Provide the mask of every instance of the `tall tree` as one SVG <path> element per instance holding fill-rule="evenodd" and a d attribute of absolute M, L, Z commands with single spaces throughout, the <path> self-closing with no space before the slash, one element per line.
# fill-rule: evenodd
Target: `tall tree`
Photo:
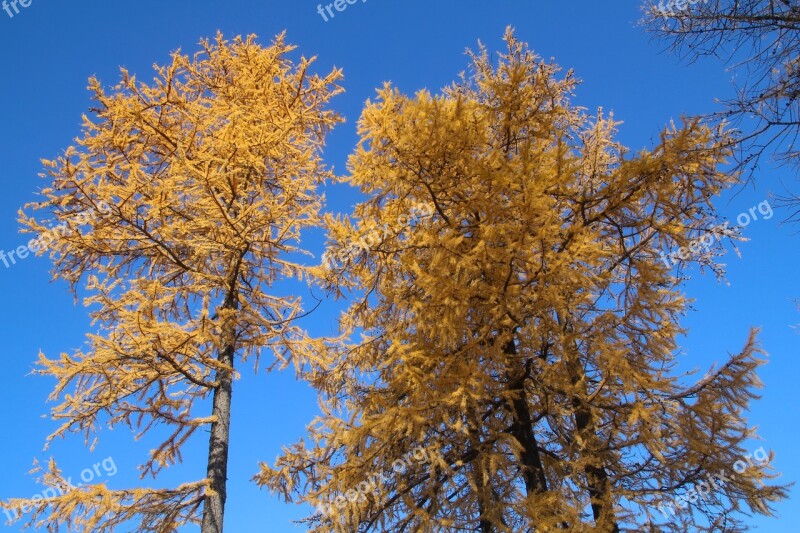
<path fill-rule="evenodd" d="M 174 52 L 168 65 L 155 67 L 157 77 L 147 85 L 123 69 L 120 83 L 107 92 L 94 77 L 89 83 L 96 104 L 91 118 L 84 118 L 83 136 L 54 161 L 45 161 L 52 184 L 43 190 L 44 201 L 30 206 L 47 213 L 38 218 L 20 213 L 27 230 L 42 235 L 36 247 L 49 250 L 55 265 L 54 278 L 68 281 L 73 291 L 83 286 L 97 331 L 88 335 L 87 348 L 52 360 L 40 354 L 40 372 L 58 380 L 50 399 L 60 402 L 52 412 L 61 425 L 48 440 L 78 432 L 94 445 L 100 424 L 130 426 L 139 436 L 154 433 L 163 440 L 142 466 L 142 477 L 153 475 L 181 460 L 181 448 L 199 429 L 210 428 L 206 478 L 169 489 L 110 490 L 104 485 L 86 486 L 48 501 L 32 502 L 31 524 L 55 528 L 61 523 L 82 531 L 105 532 L 138 521 L 137 531 L 171 532 L 188 523 L 202 523 L 203 533 L 223 532 L 233 380 L 241 363 L 256 364 L 265 349 L 281 364 L 308 356 L 316 347 L 294 323 L 302 311 L 300 298 L 270 295 L 272 285 L 303 274 L 306 268 L 297 262 L 301 229 L 320 224 L 318 184 L 329 176 L 318 155 L 326 133 L 339 119 L 326 105 L 338 91 L 339 70 L 320 76 L 308 72 L 314 58 L 292 61 L 282 33 L 265 49 L 253 37 L 201 41 L 201 51 L 191 57 Z M 42 479 L 52 486 L 65 482 L 53 461 Z M 11 500 L 4 505 L 17 508 L 25 500 Z M 51 222 L 63 231 L 48 231 Z"/>
<path fill-rule="evenodd" d="M 568 101 L 575 84 L 571 72 L 559 79 L 557 66 L 541 61 L 508 31 L 507 50 L 494 65 L 484 47 L 472 56 L 472 72 L 438 96 L 422 91 L 409 98 L 387 84 L 366 108 L 360 122 L 361 143 L 351 159 L 349 180 L 368 196 L 352 218 L 329 219 L 333 262 L 324 272 L 332 289 L 363 287 L 343 320 L 343 332 L 363 334 L 362 340 L 327 352 L 327 362 L 309 374 L 330 407 L 311 427 L 311 440 L 293 445 L 272 466 L 264 464 L 257 481 L 288 498 L 312 503 L 318 511 L 306 520 L 311 531 L 478 531 L 482 532 L 581 531 L 721 531 L 742 531 L 737 514 L 745 503 L 753 511 L 769 514 L 769 503 L 786 495 L 782 487 L 761 484 L 769 475 L 766 463 L 752 463 L 744 474 L 719 483 L 692 510 L 660 513 L 682 491 L 732 470 L 754 432 L 744 416 L 758 383 L 759 349 L 752 333 L 741 351 L 693 385 L 675 376 L 679 319 L 688 306 L 677 276 L 660 260 L 660 251 L 688 245 L 716 217 L 710 200 L 737 178 L 718 170 L 730 139 L 693 121 L 664 131 L 656 148 L 632 155 L 614 140 L 614 119 L 588 116 Z M 372 235 L 367 250 L 343 254 L 366 235 Z M 701 264 L 715 266 L 709 251 L 695 257 Z"/>
<path fill-rule="evenodd" d="M 718 57 L 729 64 L 739 84 L 734 98 L 724 102 L 725 109 L 706 118 L 731 123 L 743 129 L 738 138 L 737 160 L 744 167 L 754 170 L 762 155 L 769 149 L 781 161 L 796 167 L 800 164 L 800 152 L 796 143 L 800 128 L 800 3 L 796 0 L 665 0 L 657 2 L 648 0 L 645 4 L 647 14 L 644 21 L 647 27 L 681 56 L 692 61 L 704 56 Z"/>

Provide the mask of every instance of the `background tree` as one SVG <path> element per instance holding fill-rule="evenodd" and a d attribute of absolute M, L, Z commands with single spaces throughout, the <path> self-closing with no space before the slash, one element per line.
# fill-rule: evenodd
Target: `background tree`
<path fill-rule="evenodd" d="M 796 143 L 800 129 L 800 3 L 796 0 L 705 0 L 694 2 L 665 0 L 661 2 L 647 1 L 645 25 L 681 56 L 692 61 L 704 56 L 718 57 L 728 63 L 738 83 L 735 98 L 723 102 L 724 110 L 706 117 L 719 122 L 729 122 L 742 129 L 736 154 L 739 164 L 751 171 L 756 168 L 762 155 L 769 149 L 779 160 L 796 168 L 800 162 L 800 152 Z"/>
<path fill-rule="evenodd" d="M 103 484 L 79 488 L 49 501 L 28 502 L 34 510 L 29 523 L 54 529 L 61 523 L 80 531 L 105 532 L 138 520 L 137 531 L 171 532 L 188 523 L 201 523 L 203 533 L 222 532 L 225 505 L 232 383 L 241 362 L 257 363 L 263 349 L 269 349 L 279 364 L 314 353 L 314 345 L 293 322 L 301 312 L 300 298 L 270 295 L 270 288 L 279 281 L 304 274 L 304 267 L 296 263 L 301 229 L 318 224 L 321 199 L 315 188 L 327 176 L 318 154 L 326 132 L 340 119 L 325 106 L 338 89 L 339 70 L 322 77 L 307 72 L 314 59 L 289 60 L 292 49 L 280 34 L 267 49 L 256 44 L 253 36 L 226 41 L 221 35 L 201 42 L 202 50 L 191 58 L 176 51 L 167 66 L 157 66 L 152 84 L 140 83 L 123 68 L 121 81 L 108 93 L 95 78 L 89 82 L 96 103 L 92 118 L 84 118 L 83 136 L 57 159 L 45 162 L 52 184 L 42 191 L 45 201 L 28 206 L 49 213 L 50 219 L 20 214 L 27 230 L 41 235 L 37 248 L 49 248 L 55 265 L 54 278 L 68 281 L 73 291 L 83 286 L 97 331 L 88 335 L 87 348 L 52 360 L 40 355 L 41 373 L 58 379 L 51 399 L 59 401 L 52 414 L 62 424 L 48 440 L 79 432 L 93 444 L 101 424 L 130 426 L 140 437 L 160 426 L 169 429 L 142 467 L 142 478 L 180 461 L 182 447 L 200 428 L 211 428 L 206 478 L 169 489 L 139 488 L 112 491 Z M 52 460 L 41 481 L 54 487 L 65 482 Z M 49 223 L 58 224 L 64 231 L 48 232 Z M 10 500 L 5 506 L 18 507 L 25 500 Z"/>
<path fill-rule="evenodd" d="M 350 181 L 369 196 L 350 218 L 329 219 L 334 257 L 343 259 L 326 272 L 332 289 L 364 287 L 342 322 L 345 333 L 363 333 L 362 340 L 341 350 L 329 350 L 327 362 L 309 375 L 330 406 L 311 428 L 311 439 L 287 450 L 274 466 L 264 465 L 257 481 L 288 498 L 309 502 L 319 510 L 307 522 L 311 531 L 631 531 L 744 531 L 737 514 L 744 509 L 770 514 L 769 503 L 785 496 L 784 488 L 762 484 L 769 477 L 767 464 L 750 464 L 744 474 L 724 480 L 754 434 L 744 415 L 759 383 L 755 371 L 762 361 L 752 332 L 742 350 L 694 384 L 675 375 L 679 319 L 688 307 L 677 277 L 662 263 L 658 252 L 685 245 L 706 230 L 715 213 L 709 201 L 737 178 L 719 171 L 731 139 L 694 121 L 665 131 L 655 149 L 631 155 L 614 140 L 615 122 L 601 115 L 592 119 L 568 102 L 575 83 L 571 73 L 558 80 L 556 66 L 541 61 L 507 32 L 508 50 L 494 66 L 485 49 L 472 56 L 472 73 L 436 97 L 423 90 L 411 98 L 386 85 L 366 108 L 359 124 L 362 141 L 350 161 Z M 688 511 L 669 506 L 674 497 L 709 479 L 715 486 Z M 348 255 L 335 253 L 367 234 L 382 236 L 366 251 Z M 713 253 L 697 253 L 696 261 L 713 266 Z M 433 215 L 410 218 L 412 212 Z"/>

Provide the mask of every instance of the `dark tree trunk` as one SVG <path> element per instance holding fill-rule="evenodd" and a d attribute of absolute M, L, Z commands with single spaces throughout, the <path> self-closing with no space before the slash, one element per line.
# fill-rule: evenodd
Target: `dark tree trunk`
<path fill-rule="evenodd" d="M 619 533 L 619 527 L 614 512 L 613 489 L 611 481 L 600 454 L 600 439 L 597 432 L 596 422 L 590 406 L 585 399 L 588 393 L 583 379 L 584 370 L 580 360 L 578 345 L 564 346 L 568 376 L 572 386 L 571 397 L 576 434 L 580 435 L 582 443 L 579 453 L 588 463 L 584 468 L 594 521 L 597 528 L 605 533 Z M 573 330 L 571 320 L 559 315 L 558 320 L 565 334 L 571 334 Z"/>
<path fill-rule="evenodd" d="M 491 501 L 487 501 L 486 495 L 490 488 L 486 486 L 491 483 L 485 483 L 484 476 L 484 470 L 479 456 L 473 463 L 475 466 L 475 480 L 478 491 L 478 502 L 480 515 L 480 519 L 479 523 L 480 533 L 493 533 L 493 527 L 491 521 L 486 518 L 490 511 Z"/>
<path fill-rule="evenodd" d="M 613 507 L 612 488 L 608 474 L 602 463 L 587 465 L 584 470 L 587 479 L 587 483 L 595 524 L 600 528 L 605 526 L 610 533 L 619 533 L 619 527 L 614 517 Z M 577 432 L 585 438 L 587 434 L 591 434 L 590 442 L 595 441 L 594 424 L 591 412 L 582 400 L 574 397 L 573 404 L 575 411 L 575 422 Z"/>
<path fill-rule="evenodd" d="M 601 530 L 610 533 L 619 533 L 619 527 L 615 518 L 613 506 L 613 492 L 610 479 L 601 459 L 597 456 L 598 452 L 599 440 L 595 426 L 595 420 L 590 407 L 584 399 L 587 393 L 582 379 L 583 371 L 580 365 L 577 354 L 577 346 L 568 363 L 570 378 L 574 391 L 571 402 L 574 410 L 574 417 L 576 432 L 580 436 L 584 444 L 580 452 L 583 457 L 591 461 L 584 469 L 595 525 Z"/>
<path fill-rule="evenodd" d="M 528 364 L 523 364 L 519 370 L 509 368 L 507 375 L 509 381 L 508 388 L 512 399 L 510 403 L 513 419 L 511 433 L 521 446 L 523 451 L 521 457 L 523 476 L 528 495 L 547 492 L 547 481 L 540 456 L 538 443 L 535 436 L 532 419 L 525 391 L 525 382 L 528 376 Z M 514 357 L 517 353 L 516 347 L 512 339 L 504 347 L 504 353 Z"/>
<path fill-rule="evenodd" d="M 207 477 L 210 485 L 205 497 L 203 519 L 201 533 L 222 533 L 223 525 L 224 509 L 226 498 L 227 466 L 228 462 L 230 427 L 230 414 L 232 391 L 232 373 L 228 370 L 221 369 L 217 371 L 218 385 L 214 392 L 213 399 L 213 411 L 216 421 L 212 423 L 208 457 Z M 228 346 L 220 353 L 219 360 L 221 364 L 232 367 L 234 350 L 232 346 Z"/>
<path fill-rule="evenodd" d="M 493 528 L 492 523 L 488 516 L 493 509 L 491 507 L 493 503 L 491 497 L 491 480 L 487 478 L 487 473 L 483 463 L 483 446 L 481 441 L 480 428 L 478 424 L 480 418 L 473 408 L 468 411 L 467 422 L 468 431 L 470 438 L 470 448 L 476 451 L 476 457 L 471 461 L 472 467 L 472 473 L 477 490 L 476 492 L 479 514 L 479 529 L 480 533 L 493 533 Z"/>
<path fill-rule="evenodd" d="M 216 419 L 211 425 L 207 469 L 208 489 L 205 496 L 201 533 L 223 533 L 224 511 L 227 493 L 227 475 L 230 435 L 230 426 L 234 356 L 236 349 L 236 322 L 232 316 L 222 317 L 223 327 L 223 347 L 218 356 L 219 363 L 224 367 L 216 371 L 216 386 L 213 396 L 213 415 Z M 236 279 L 238 275 L 238 264 L 231 281 L 229 292 L 221 309 L 226 310 L 235 310 L 239 308 L 236 290 Z"/>

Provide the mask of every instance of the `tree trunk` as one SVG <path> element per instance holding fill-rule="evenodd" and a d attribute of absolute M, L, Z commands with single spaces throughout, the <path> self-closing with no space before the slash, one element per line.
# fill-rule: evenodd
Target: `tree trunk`
<path fill-rule="evenodd" d="M 216 421 L 212 423 L 208 457 L 207 477 L 209 481 L 209 488 L 205 497 L 203 519 L 201 533 L 222 533 L 223 527 L 224 508 L 226 499 L 227 468 L 229 448 L 231 397 L 232 393 L 232 374 L 229 370 L 219 369 L 216 374 L 219 385 L 214 391 L 213 400 L 213 411 Z M 221 364 L 232 365 L 233 361 L 233 346 L 228 346 L 220 354 L 219 360 Z"/>
<path fill-rule="evenodd" d="M 608 474 L 602 463 L 598 461 L 594 464 L 587 465 L 584 470 L 586 476 L 593 514 L 596 526 L 604 531 L 612 533 L 619 533 L 619 527 L 614 517 L 613 506 L 612 488 Z M 576 396 L 573 401 L 575 423 L 577 432 L 588 442 L 593 442 L 597 440 L 594 431 L 594 422 L 591 412 L 586 404 Z"/>
<path fill-rule="evenodd" d="M 571 397 L 576 434 L 580 436 L 582 444 L 579 450 L 582 459 L 587 460 L 587 464 L 584 468 L 595 526 L 604 533 L 619 533 L 619 528 L 614 511 L 613 488 L 609 476 L 599 452 L 601 447 L 595 419 L 586 398 L 588 394 L 584 380 L 584 370 L 580 361 L 579 349 L 577 345 L 571 344 L 564 347 L 568 376 L 572 386 Z M 557 315 L 565 336 L 574 333 L 570 318 Z"/>
<path fill-rule="evenodd" d="M 205 496 L 201 533 L 223 533 L 224 510 L 227 494 L 226 490 L 230 434 L 230 421 L 234 356 L 235 352 L 236 324 L 232 316 L 223 317 L 223 347 L 218 356 L 219 363 L 225 367 L 216 371 L 217 386 L 213 395 L 213 414 L 216 420 L 211 424 L 207 469 L 208 489 Z M 238 310 L 234 281 L 222 309 L 229 310 Z"/>
<path fill-rule="evenodd" d="M 470 440 L 470 449 L 476 450 L 476 457 L 471 461 L 472 467 L 472 474 L 477 488 L 476 492 L 479 514 L 479 529 L 480 533 L 493 533 L 493 528 L 491 520 L 487 517 L 496 510 L 492 508 L 493 503 L 491 497 L 491 481 L 488 477 L 487 472 L 483 463 L 483 447 L 481 435 L 480 418 L 474 409 L 470 408 L 467 414 L 466 423 Z"/>
<path fill-rule="evenodd" d="M 526 363 L 518 372 L 508 368 L 507 375 L 509 381 L 508 388 L 512 398 L 510 405 L 513 417 L 511 432 L 513 436 L 521 446 L 523 451 L 521 456 L 522 468 L 527 494 L 540 494 L 547 491 L 547 481 L 539 452 L 538 443 L 535 436 L 532 419 L 525 391 L 525 385 L 528 369 Z M 504 353 L 513 356 L 518 354 L 513 340 L 504 345 Z"/>
<path fill-rule="evenodd" d="M 490 483 L 485 478 L 485 470 L 481 461 L 480 454 L 473 462 L 474 468 L 473 472 L 477 489 L 477 498 L 480 516 L 479 521 L 479 529 L 480 533 L 493 533 L 493 529 L 492 522 L 486 517 L 494 510 L 490 508 L 491 502 L 489 495 L 491 490 Z"/>
<path fill-rule="evenodd" d="M 619 527 L 615 518 L 613 496 L 613 488 L 602 459 L 598 457 L 598 450 L 600 446 L 600 440 L 595 428 L 595 420 L 590 407 L 585 400 L 587 392 L 582 378 L 583 370 L 580 366 L 577 353 L 577 346 L 567 362 L 570 379 L 573 389 L 573 395 L 571 401 L 574 411 L 574 418 L 576 433 L 581 436 L 583 444 L 580 451 L 582 458 L 592 461 L 584 467 L 593 515 L 596 527 L 603 532 L 614 533 L 619 533 Z"/>

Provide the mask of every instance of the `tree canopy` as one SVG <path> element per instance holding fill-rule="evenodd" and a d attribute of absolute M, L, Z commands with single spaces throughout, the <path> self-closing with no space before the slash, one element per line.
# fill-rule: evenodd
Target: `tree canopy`
<path fill-rule="evenodd" d="M 297 262 L 301 229 L 320 224 L 321 197 L 316 187 L 329 176 L 318 154 L 327 132 L 340 118 L 325 106 L 338 91 L 339 70 L 323 76 L 309 74 L 310 59 L 294 62 L 287 56 L 293 49 L 280 34 L 267 49 L 257 45 L 253 36 L 228 41 L 221 36 L 201 42 L 201 51 L 191 57 L 175 51 L 169 64 L 155 67 L 157 77 L 148 85 L 123 69 L 121 81 L 108 91 L 94 77 L 89 83 L 96 106 L 83 122 L 83 136 L 56 159 L 45 162 L 50 183 L 42 192 L 45 201 L 27 206 L 45 214 L 38 217 L 21 213 L 21 221 L 30 232 L 51 236 L 37 248 L 49 251 L 54 264 L 54 278 L 68 281 L 74 290 L 83 289 L 96 327 L 84 349 L 52 359 L 40 354 L 40 372 L 58 380 L 50 399 L 59 403 L 51 413 L 61 424 L 49 440 L 78 432 L 94 445 L 101 426 L 128 425 L 139 436 L 152 433 L 163 439 L 140 468 L 142 477 L 151 476 L 181 460 L 183 445 L 203 427 L 211 430 L 206 478 L 177 487 L 112 490 L 98 484 L 73 490 L 48 501 L 34 501 L 30 523 L 55 529 L 62 524 L 83 531 L 105 532 L 135 522 L 137 531 L 167 532 L 202 520 L 203 533 L 221 533 L 226 492 L 232 383 L 240 363 L 256 364 L 266 350 L 278 365 L 308 357 L 318 344 L 294 323 L 303 310 L 299 298 L 270 293 L 279 281 L 304 275 L 306 267 Z M 56 463 L 52 461 L 41 481 L 56 487 L 64 482 Z M 49 223 L 58 223 L 65 231 L 48 232 Z M 11 500 L 8 505 L 15 507 L 25 500 Z"/>
<path fill-rule="evenodd" d="M 409 97 L 387 84 L 365 108 L 359 124 L 361 142 L 350 160 L 348 181 L 368 196 L 351 217 L 329 219 L 333 253 L 370 234 L 381 236 L 364 251 L 326 269 L 324 280 L 333 288 L 360 288 L 341 324 L 353 342 L 333 349 L 307 376 L 324 397 L 325 412 L 309 429 L 311 437 L 291 447 L 272 465 L 263 464 L 259 482 L 289 499 L 310 502 L 318 511 L 306 521 L 310 531 L 619 531 L 623 530 L 688 531 L 743 531 L 738 512 L 770 513 L 770 503 L 786 495 L 782 487 L 768 484 L 767 465 L 748 465 L 747 474 L 716 486 L 691 512 L 660 513 L 657 506 L 740 460 L 754 432 L 744 415 L 759 383 L 755 372 L 763 360 L 753 331 L 740 351 L 693 383 L 675 376 L 681 318 L 689 305 L 678 276 L 659 260 L 659 251 L 685 245 L 715 214 L 711 200 L 738 179 L 720 168 L 730 154 L 730 137 L 695 120 L 665 129 L 656 147 L 633 155 L 614 139 L 616 120 L 601 113 L 591 117 L 569 102 L 576 84 L 571 71 L 560 77 L 558 66 L 542 61 L 508 31 L 507 49 L 494 64 L 485 48 L 471 55 L 471 72 L 436 96 L 425 90 Z M 691 260 L 713 264 L 710 253 Z"/>

